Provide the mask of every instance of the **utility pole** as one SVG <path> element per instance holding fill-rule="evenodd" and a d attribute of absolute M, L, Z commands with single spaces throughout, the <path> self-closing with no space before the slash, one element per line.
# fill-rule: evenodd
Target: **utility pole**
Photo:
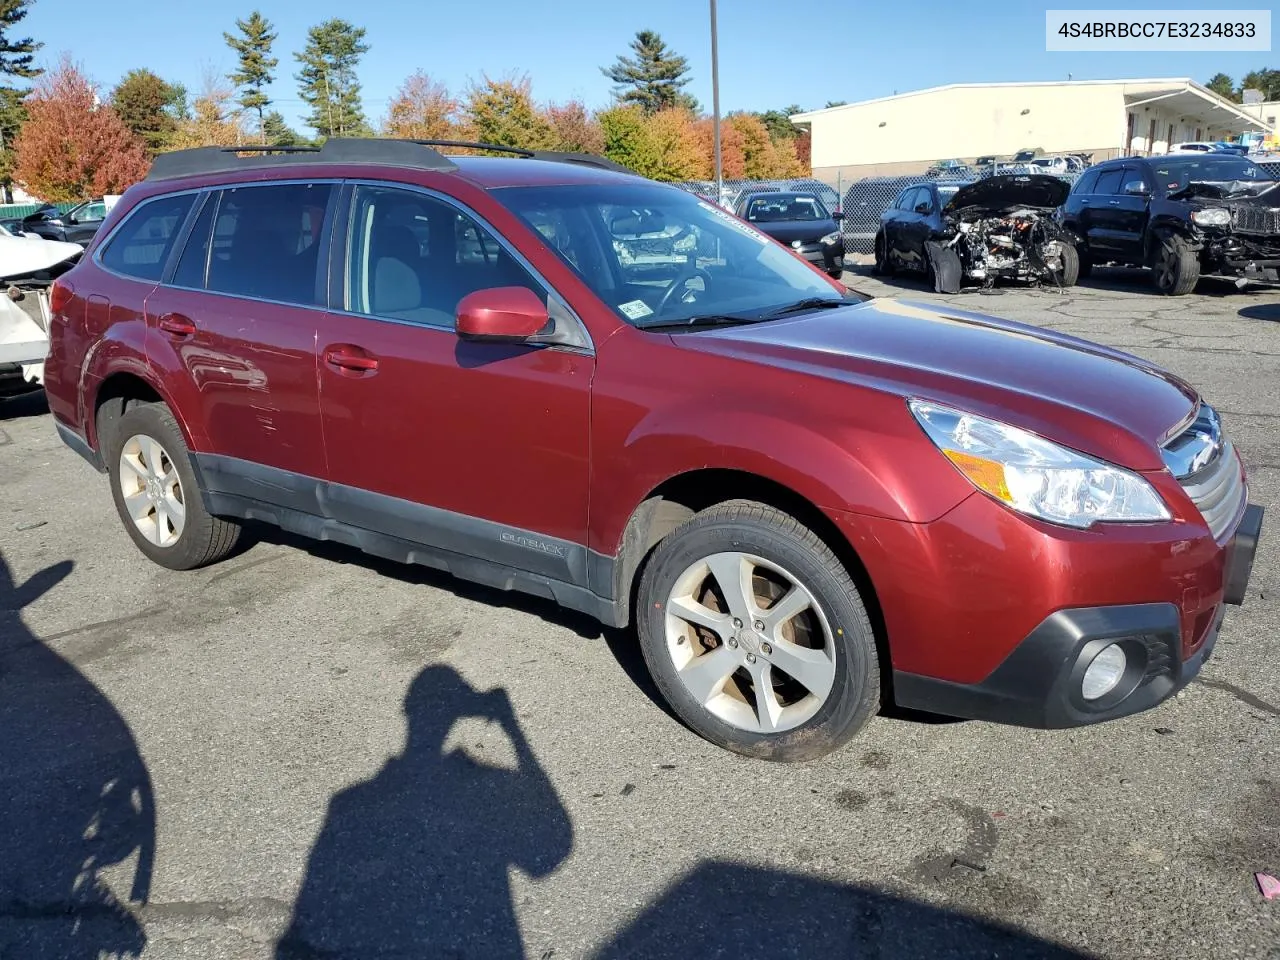
<path fill-rule="evenodd" d="M 714 169 L 716 188 L 716 205 L 722 204 L 723 179 L 721 141 L 718 72 L 717 0 L 710 0 L 711 51 L 712 69 Z"/>

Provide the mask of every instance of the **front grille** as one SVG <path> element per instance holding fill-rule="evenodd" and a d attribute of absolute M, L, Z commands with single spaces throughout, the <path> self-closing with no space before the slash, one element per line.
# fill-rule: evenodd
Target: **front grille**
<path fill-rule="evenodd" d="M 1242 204 L 1232 208 L 1231 212 L 1233 229 L 1241 232 L 1265 234 L 1273 234 L 1280 233 L 1280 208 L 1268 208 L 1257 205 Z"/>
<path fill-rule="evenodd" d="M 1163 452 L 1165 461 L 1188 495 L 1200 511 L 1215 539 L 1220 538 L 1239 515 L 1247 495 L 1240 460 L 1231 442 L 1223 435 L 1216 412 L 1204 403 L 1190 427 L 1166 443 Z"/>

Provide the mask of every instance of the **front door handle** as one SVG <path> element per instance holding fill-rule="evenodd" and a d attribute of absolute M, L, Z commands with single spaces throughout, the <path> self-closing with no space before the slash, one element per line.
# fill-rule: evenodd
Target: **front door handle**
<path fill-rule="evenodd" d="M 378 370 L 378 360 L 361 348 L 353 345 L 337 345 L 325 349 L 323 356 L 326 364 L 343 374 L 359 376 L 372 374 Z"/>
<path fill-rule="evenodd" d="M 1120 205 L 1121 200 L 1120 202 L 1117 198 L 1116 200 L 1112 200 L 1108 201 L 1109 205 Z"/>
<path fill-rule="evenodd" d="M 193 321 L 180 313 L 168 313 L 161 316 L 158 321 L 158 326 L 161 331 L 176 339 L 184 339 L 195 335 L 197 329 Z"/>

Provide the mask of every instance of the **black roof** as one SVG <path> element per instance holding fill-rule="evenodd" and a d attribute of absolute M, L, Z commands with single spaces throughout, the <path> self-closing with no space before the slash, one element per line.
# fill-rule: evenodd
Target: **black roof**
<path fill-rule="evenodd" d="M 519 158 L 581 164 L 630 174 L 634 172 L 608 159 L 590 154 L 525 149 L 477 142 L 441 140 L 414 140 L 387 138 L 332 138 L 320 146 L 282 147 L 278 146 L 244 145 L 228 147 L 211 146 L 158 154 L 146 179 L 152 181 L 254 169 L 311 164 L 359 163 L 443 172 L 456 172 L 458 168 L 451 158 L 435 148 L 444 147 L 475 149 L 511 154 Z"/>

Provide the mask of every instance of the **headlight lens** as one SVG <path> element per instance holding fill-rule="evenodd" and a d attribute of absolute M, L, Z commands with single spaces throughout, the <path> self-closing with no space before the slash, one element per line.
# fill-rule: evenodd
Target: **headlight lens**
<path fill-rule="evenodd" d="M 1221 208 L 1211 208 L 1191 211 L 1190 217 L 1197 225 L 1218 227 L 1230 225 L 1231 220 L 1229 212 Z"/>
<path fill-rule="evenodd" d="M 978 489 L 1020 512 L 1050 522 L 1084 529 L 1098 522 L 1150 522 L 1170 519 L 1171 514 L 1147 480 L 1129 471 L 1083 455 L 1018 428 L 943 405 L 921 400 L 910 400 L 910 410 L 936 446 Z"/>
<path fill-rule="evenodd" d="M 827 234 L 821 238 L 821 243 L 828 245 L 835 245 L 841 238 L 841 233 L 837 231 Z"/>

